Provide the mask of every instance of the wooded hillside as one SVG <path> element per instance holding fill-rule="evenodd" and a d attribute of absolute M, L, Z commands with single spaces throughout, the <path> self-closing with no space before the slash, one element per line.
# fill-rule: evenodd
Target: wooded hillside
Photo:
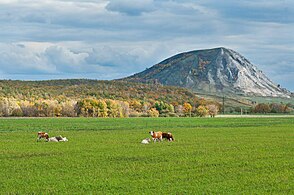
<path fill-rule="evenodd" d="M 159 116 L 190 116 L 196 113 L 196 108 L 200 105 L 211 104 L 214 102 L 208 102 L 187 90 L 182 88 L 161 86 L 157 84 L 144 84 L 122 81 L 103 81 L 80 79 L 71 79 L 67 80 L 31 81 L 18 81 L 4 80 L 0 81 L 0 116 L 72 116 L 101 117 L 118 117 L 141 116 L 149 116 L 154 117 Z"/>

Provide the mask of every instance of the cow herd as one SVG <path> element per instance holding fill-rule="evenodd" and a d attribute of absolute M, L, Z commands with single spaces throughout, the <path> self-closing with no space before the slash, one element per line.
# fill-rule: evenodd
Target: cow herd
<path fill-rule="evenodd" d="M 159 142 L 163 141 L 163 139 L 165 139 L 169 141 L 174 141 L 174 137 L 173 137 L 172 133 L 168 132 L 163 132 L 159 131 L 155 132 L 156 131 L 150 131 L 149 133 L 151 136 L 154 143 L 158 141 Z M 144 139 L 140 142 L 143 144 L 148 144 L 152 141 L 151 140 L 150 138 L 145 138 L 147 139 Z"/>
<path fill-rule="evenodd" d="M 163 139 L 165 139 L 169 141 L 174 141 L 174 137 L 173 137 L 172 133 L 168 132 L 163 132 L 159 131 L 155 132 L 156 131 L 150 131 L 149 134 L 150 134 L 152 139 L 154 143 L 158 141 L 159 142 L 163 141 Z M 46 132 L 38 132 L 37 135 L 37 142 L 42 140 L 43 139 L 47 142 L 65 142 L 69 140 L 65 137 L 60 136 L 50 137 L 49 138 L 49 134 Z M 151 140 L 150 138 L 146 138 L 141 141 L 142 144 L 148 144 L 152 141 Z"/>

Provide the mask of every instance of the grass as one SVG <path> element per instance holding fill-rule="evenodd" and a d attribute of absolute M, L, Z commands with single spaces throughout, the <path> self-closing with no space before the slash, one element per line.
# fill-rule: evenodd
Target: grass
<path fill-rule="evenodd" d="M 149 118 L 107 119 L 77 118 L 42 118 L 29 119 L 0 118 L 0 194 L 294 194 L 294 157 L 294 118 Z M 170 131 L 174 134 L 176 141 L 172 143 L 165 141 L 165 142 L 146 145 L 140 144 L 141 140 L 147 137 L 150 130 Z M 60 134 L 68 138 L 69 142 L 57 143 L 36 142 L 36 131 L 47 131 L 52 136 Z"/>

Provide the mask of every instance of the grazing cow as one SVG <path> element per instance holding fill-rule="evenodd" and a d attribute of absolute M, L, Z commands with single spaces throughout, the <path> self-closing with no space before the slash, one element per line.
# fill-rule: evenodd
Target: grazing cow
<path fill-rule="evenodd" d="M 37 137 L 37 141 L 40 141 L 42 138 L 48 140 L 49 136 L 48 133 L 44 132 L 38 132 Z"/>
<path fill-rule="evenodd" d="M 152 138 L 155 143 L 158 139 L 158 141 L 162 141 L 162 132 L 160 131 L 157 132 L 151 131 L 149 133 L 152 137 Z"/>
<path fill-rule="evenodd" d="M 174 139 L 172 133 L 168 132 L 167 133 L 163 132 L 162 134 L 162 138 L 164 138 L 168 140 L 169 141 L 174 141 Z"/>
<path fill-rule="evenodd" d="M 144 144 L 149 144 L 151 140 L 149 139 L 151 138 L 146 138 L 142 140 L 141 143 Z"/>
<path fill-rule="evenodd" d="M 69 140 L 65 137 L 63 137 L 60 135 L 61 136 L 51 137 L 49 139 L 48 137 L 47 142 L 65 142 Z"/>

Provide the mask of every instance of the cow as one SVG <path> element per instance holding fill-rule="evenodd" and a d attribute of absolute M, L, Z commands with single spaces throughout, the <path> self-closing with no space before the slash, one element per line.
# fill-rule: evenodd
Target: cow
<path fill-rule="evenodd" d="M 164 138 L 168 140 L 169 141 L 174 141 L 174 138 L 172 134 L 173 133 L 167 132 L 168 133 L 164 132 L 162 134 L 162 138 Z"/>
<path fill-rule="evenodd" d="M 151 131 L 148 133 L 152 136 L 152 140 L 155 142 L 158 141 L 162 141 L 162 132 L 160 131 L 157 132 Z"/>
<path fill-rule="evenodd" d="M 63 137 L 60 135 L 61 136 L 51 137 L 49 139 L 48 137 L 47 142 L 65 142 L 69 140 L 65 137 Z"/>
<path fill-rule="evenodd" d="M 48 133 L 44 132 L 38 132 L 37 135 L 37 142 L 41 140 L 42 138 L 48 140 L 49 136 Z"/>
<path fill-rule="evenodd" d="M 149 144 L 151 140 L 149 139 L 151 138 L 146 138 L 142 140 L 141 143 L 144 144 Z"/>

